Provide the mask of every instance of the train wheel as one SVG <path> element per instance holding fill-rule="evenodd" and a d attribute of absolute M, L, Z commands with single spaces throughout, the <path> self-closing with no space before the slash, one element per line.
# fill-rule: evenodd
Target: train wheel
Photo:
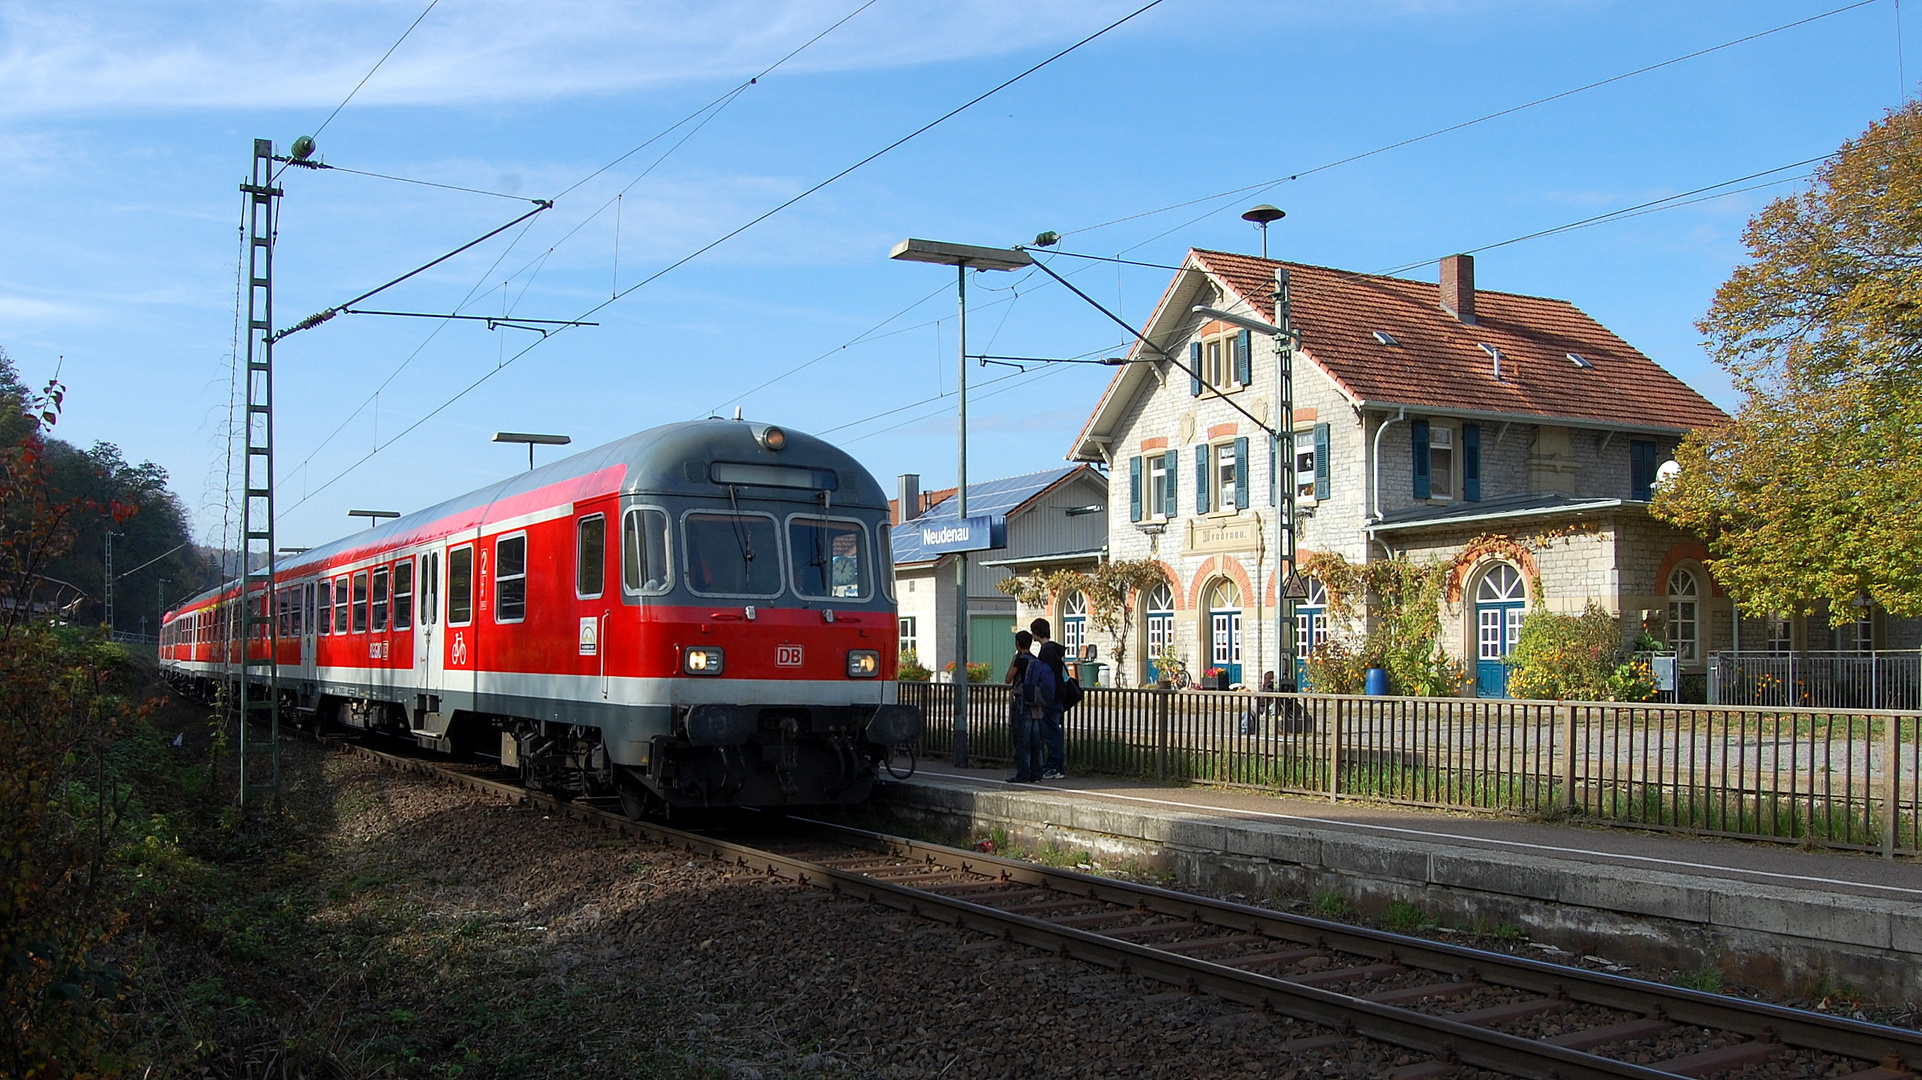
<path fill-rule="evenodd" d="M 616 785 L 624 815 L 633 820 L 643 820 L 662 817 L 665 806 L 655 794 L 637 779 L 627 774 L 625 770 L 616 766 Z"/>

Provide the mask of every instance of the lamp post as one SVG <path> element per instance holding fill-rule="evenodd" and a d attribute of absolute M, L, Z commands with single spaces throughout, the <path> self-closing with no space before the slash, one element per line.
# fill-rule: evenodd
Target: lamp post
<path fill-rule="evenodd" d="M 394 519 L 401 516 L 399 512 L 388 510 L 374 510 L 361 509 L 357 510 L 349 510 L 346 516 L 355 517 L 364 517 L 368 519 L 370 529 L 378 525 L 381 521 Z"/>
<path fill-rule="evenodd" d="M 156 628 L 164 627 L 164 615 L 165 611 L 164 596 L 164 586 L 171 583 L 171 579 L 160 578 L 156 579 L 156 599 L 157 603 L 156 622 Z"/>
<path fill-rule="evenodd" d="M 1306 589 L 1296 570 L 1296 489 L 1294 475 L 1293 389 L 1292 366 L 1294 340 L 1288 270 L 1279 267 L 1276 271 L 1275 323 L 1203 305 L 1193 307 L 1194 313 L 1271 336 L 1275 346 L 1279 401 L 1277 421 L 1271 429 L 1276 454 L 1286 454 L 1287 467 L 1276 469 L 1277 539 L 1276 575 L 1285 563 L 1287 574 L 1277 589 L 1278 687 L 1285 685 L 1292 691 L 1298 687 L 1294 626 L 1294 601 L 1306 598 Z M 1279 678 L 1285 673 L 1287 680 L 1284 685 Z"/>
<path fill-rule="evenodd" d="M 958 454 L 956 510 L 957 520 L 967 518 L 967 401 L 966 276 L 968 269 L 1009 271 L 1032 265 L 1032 259 L 1025 251 L 938 242 L 911 238 L 898 243 L 889 254 L 892 259 L 956 266 L 957 272 L 958 304 Z M 957 767 L 967 767 L 967 680 L 969 635 L 967 553 L 956 552 L 956 602 L 953 763 Z"/>
<path fill-rule="evenodd" d="M 528 448 L 529 471 L 534 468 L 534 446 L 539 445 L 567 445 L 571 443 L 571 437 L 566 435 L 507 432 L 495 432 L 492 442 L 501 443 L 525 443 Z"/>

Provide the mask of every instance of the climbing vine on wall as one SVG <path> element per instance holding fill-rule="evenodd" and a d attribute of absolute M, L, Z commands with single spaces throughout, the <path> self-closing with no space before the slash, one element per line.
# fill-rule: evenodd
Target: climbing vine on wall
<path fill-rule="evenodd" d="M 1374 617 L 1357 642 L 1353 631 L 1333 634 L 1310 661 L 1310 678 L 1316 680 L 1318 668 L 1338 685 L 1313 687 L 1330 692 L 1353 692 L 1349 684 L 1358 654 L 1360 667 L 1384 667 L 1395 693 L 1435 696 L 1457 693 L 1466 678 L 1462 663 L 1441 646 L 1440 604 L 1452 574 L 1452 565 L 1438 561 L 1416 562 L 1400 557 L 1356 565 L 1338 553 L 1318 552 L 1305 559 L 1301 569 L 1321 582 L 1328 592 L 1328 612 L 1334 620 L 1351 625 L 1369 615 Z"/>
<path fill-rule="evenodd" d="M 1092 572 L 1064 569 L 1011 576 L 997 583 L 997 588 L 1028 607 L 1049 608 L 1052 598 L 1080 591 L 1088 601 L 1088 626 L 1114 641 L 1112 660 L 1118 672 L 1123 669 L 1131 636 L 1137 596 L 1169 580 L 1159 562 L 1144 559 L 1102 562 Z"/>

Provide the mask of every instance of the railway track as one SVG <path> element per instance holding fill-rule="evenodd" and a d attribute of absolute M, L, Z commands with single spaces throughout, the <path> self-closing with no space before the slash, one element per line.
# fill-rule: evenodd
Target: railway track
<path fill-rule="evenodd" d="M 1323 1025 L 1329 1033 L 1291 1040 L 1286 1047 L 1307 1053 L 1361 1036 L 1428 1055 L 1428 1059 L 1393 1071 L 1393 1080 L 1428 1080 L 1469 1066 L 1531 1079 L 1821 1076 L 1843 1080 L 1922 1080 L 1922 1033 L 1394 934 L 823 823 L 788 818 L 772 842 L 758 832 L 752 845 L 718 835 L 629 820 L 613 808 L 558 800 L 467 769 L 342 742 L 337 745 L 396 769 L 428 775 L 783 880 L 949 924 L 973 936 L 961 950 L 1024 946 L 1165 982 L 1179 992 L 1210 994 L 1253 1011 Z"/>

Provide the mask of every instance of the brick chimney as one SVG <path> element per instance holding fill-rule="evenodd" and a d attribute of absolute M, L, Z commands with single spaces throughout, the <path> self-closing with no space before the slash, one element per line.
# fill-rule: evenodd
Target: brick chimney
<path fill-rule="evenodd" d="M 918 518 L 923 511 L 922 498 L 919 483 L 919 474 L 901 474 L 898 478 L 898 499 L 897 524 L 904 523 Z"/>
<path fill-rule="evenodd" d="M 1457 254 L 1442 258 L 1440 265 L 1440 306 L 1464 324 L 1471 325 L 1476 324 L 1475 307 L 1474 263 L 1472 255 Z"/>

